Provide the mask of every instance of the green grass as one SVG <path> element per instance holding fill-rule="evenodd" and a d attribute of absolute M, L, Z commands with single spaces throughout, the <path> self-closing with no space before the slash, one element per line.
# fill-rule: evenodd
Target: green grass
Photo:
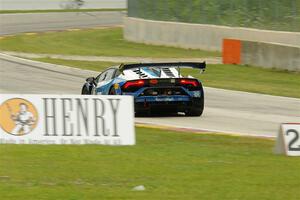
<path fill-rule="evenodd" d="M 204 85 L 212 87 L 235 90 L 258 93 L 274 95 L 300 98 L 300 73 L 294 72 L 290 72 L 281 70 L 269 69 L 265 69 L 257 67 L 250 66 L 234 65 L 224 65 L 221 64 L 217 65 L 208 65 L 207 69 L 205 73 L 201 75 L 194 70 L 185 70 L 186 74 L 189 74 L 202 80 Z"/>
<path fill-rule="evenodd" d="M 108 28 L 106 29 L 73 31 L 67 32 L 67 31 L 51 33 L 43 33 L 35 35 L 25 35 L 23 34 L 11 37 L 2 38 L 0 41 L 0 49 L 2 50 L 35 53 L 44 53 L 76 55 L 114 56 L 131 56 L 168 58 L 169 57 L 179 57 L 190 58 L 209 57 L 220 56 L 220 52 L 212 52 L 197 50 L 190 50 L 179 48 L 152 45 L 148 45 L 130 42 L 123 39 L 122 28 Z"/>
<path fill-rule="evenodd" d="M 182 70 L 182 73 L 186 75 L 189 74 L 201 80 L 202 80 L 204 86 L 235 90 L 252 92 L 282 96 L 293 97 L 300 98 L 300 74 L 296 73 L 271 69 L 266 69 L 255 67 L 244 66 L 236 65 L 225 65 L 220 64 L 216 65 L 208 65 L 205 73 L 200 74 L 198 70 L 188 69 Z M 76 61 L 44 58 L 40 59 L 36 59 L 36 60 L 62 65 L 97 71 L 101 71 L 107 67 L 120 64 L 121 63 L 99 62 Z"/>
<path fill-rule="evenodd" d="M 204 135 L 166 131 L 155 129 L 137 128 L 137 145 L 124 147 L 99 146 L 95 145 L 85 146 L 74 146 L 0 145 L 0 191 L 1 199 L 41 199 L 45 200 L 50 199 L 135 199 L 203 199 L 209 200 L 218 199 L 241 199 L 245 200 L 262 199 L 280 200 L 285 199 L 298 199 L 300 193 L 299 186 L 300 172 L 299 174 L 300 159 L 295 157 L 288 157 L 275 155 L 271 152 L 275 141 L 242 137 Z M 132 191 L 133 186 L 142 185 L 146 187 L 146 191 Z"/>
<path fill-rule="evenodd" d="M 100 62 L 84 61 L 66 60 L 60 59 L 42 58 L 34 59 L 34 60 L 44 62 L 61 65 L 67 66 L 74 67 L 82 69 L 97 71 L 99 71 L 99 72 L 104 70 L 111 66 L 115 66 L 120 64 L 121 63 L 107 62 Z"/>
<path fill-rule="evenodd" d="M 41 13 L 58 12 L 91 12 L 108 11 L 125 11 L 128 9 L 115 9 L 112 8 L 108 9 L 58 9 L 40 10 L 0 10 L 0 14 L 7 14 L 24 13 Z"/>

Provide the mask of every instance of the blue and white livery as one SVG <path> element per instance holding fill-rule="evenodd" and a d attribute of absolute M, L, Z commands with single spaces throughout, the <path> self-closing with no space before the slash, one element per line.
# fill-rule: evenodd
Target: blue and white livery
<path fill-rule="evenodd" d="M 189 62 L 181 62 L 179 63 L 153 63 L 131 64 L 109 67 L 109 68 L 101 73 L 96 77 L 87 78 L 85 83 L 82 88 L 82 94 L 87 95 L 130 95 L 134 96 L 135 110 L 135 114 L 144 114 L 156 112 L 164 113 L 169 112 L 175 113 L 182 112 L 189 116 L 199 116 L 203 113 L 204 105 L 204 93 L 202 83 L 198 80 L 190 76 L 183 77 L 181 73 L 181 68 L 187 67 L 190 68 L 196 68 L 204 71 L 206 67 L 205 62 L 201 63 Z"/>

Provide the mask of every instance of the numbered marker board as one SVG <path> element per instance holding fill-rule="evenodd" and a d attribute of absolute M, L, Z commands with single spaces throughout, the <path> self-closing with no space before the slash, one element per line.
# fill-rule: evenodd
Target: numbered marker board
<path fill-rule="evenodd" d="M 280 154 L 285 154 L 289 156 L 300 156 L 300 123 L 284 123 L 286 124 L 281 124 L 281 126 L 278 135 L 275 148 L 275 153 Z"/>

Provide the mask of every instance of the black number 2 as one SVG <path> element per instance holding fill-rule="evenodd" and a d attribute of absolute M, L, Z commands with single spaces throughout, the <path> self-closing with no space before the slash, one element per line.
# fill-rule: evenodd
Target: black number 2
<path fill-rule="evenodd" d="M 293 147 L 294 144 L 298 141 L 299 137 L 299 133 L 294 129 L 289 129 L 288 131 L 287 129 L 286 135 L 289 135 L 289 133 L 294 133 L 295 135 L 295 137 L 290 141 L 288 147 L 290 152 L 291 151 L 300 151 L 300 146 L 297 148 Z"/>

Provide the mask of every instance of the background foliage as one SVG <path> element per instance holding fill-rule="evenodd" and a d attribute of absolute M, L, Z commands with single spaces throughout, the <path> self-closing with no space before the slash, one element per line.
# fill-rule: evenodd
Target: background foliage
<path fill-rule="evenodd" d="M 145 0 L 128 0 L 128 16 L 149 19 L 165 21 L 175 21 L 192 23 L 211 24 L 231 26 L 246 27 L 275 30 L 292 31 L 300 32 L 300 0 L 218 0 L 157 0 L 153 1 Z"/>

